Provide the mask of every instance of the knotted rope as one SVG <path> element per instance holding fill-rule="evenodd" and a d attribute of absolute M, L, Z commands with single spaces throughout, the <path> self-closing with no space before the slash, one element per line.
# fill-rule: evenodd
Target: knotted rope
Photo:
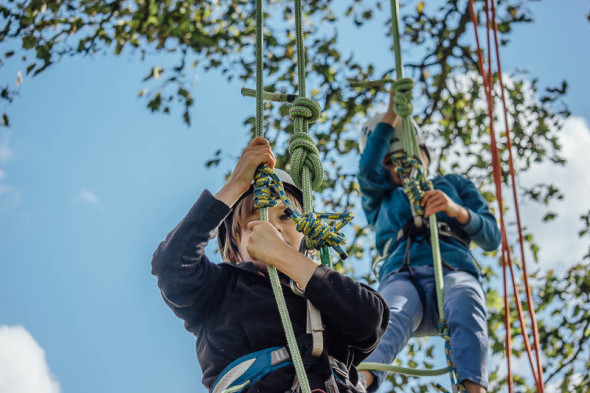
<path fill-rule="evenodd" d="M 293 328 L 281 286 L 277 269 L 273 266 L 268 266 L 268 271 L 269 277 L 281 319 L 281 322 L 284 330 L 288 348 L 291 355 L 298 380 L 300 384 L 302 393 L 310 393 L 311 391 Z M 256 0 L 256 75 L 256 111 L 255 136 L 264 136 L 263 125 L 263 62 L 264 58 L 263 53 L 263 0 Z M 268 209 L 264 208 L 260 210 L 260 218 L 264 221 L 268 221 Z"/>
<path fill-rule="evenodd" d="M 406 194 L 416 213 L 420 215 L 424 215 L 424 209 L 420 202 L 425 192 L 433 189 L 432 182 L 427 179 L 426 171 L 421 163 L 414 158 L 408 158 L 405 152 L 392 154 L 392 162 L 393 160 L 395 170 L 400 177 Z"/>
<path fill-rule="evenodd" d="M 304 189 L 303 173 L 306 171 L 311 175 L 310 183 L 311 189 L 316 190 L 320 187 L 323 181 L 323 167 L 319 155 L 319 151 L 312 137 L 307 133 L 308 125 L 316 121 L 319 117 L 321 113 L 321 108 L 318 102 L 311 99 L 303 97 L 299 97 L 294 102 L 289 112 L 291 120 L 294 120 L 296 128 L 295 133 L 289 138 L 289 150 L 290 156 L 291 174 L 295 183 L 299 188 Z"/>
<path fill-rule="evenodd" d="M 257 170 L 254 179 L 254 204 L 257 209 L 267 208 L 275 206 L 279 199 L 288 210 L 290 214 L 290 218 L 296 225 L 297 230 L 305 235 L 308 241 L 306 244 L 308 249 L 315 249 L 320 250 L 326 246 L 333 248 L 339 254 L 342 259 L 346 259 L 347 255 L 343 248 L 346 243 L 346 237 L 339 231 L 354 218 L 354 214 L 349 212 L 341 213 L 313 212 L 302 214 L 290 200 L 284 189 L 283 183 L 273 171 L 267 165 L 261 165 Z M 322 219 L 334 220 L 338 223 L 333 227 L 321 221 Z"/>
<path fill-rule="evenodd" d="M 394 81 L 391 88 L 395 91 L 394 102 L 394 106 L 393 108 L 396 115 L 403 117 L 411 116 L 413 109 L 412 103 L 413 97 L 413 91 L 414 83 L 413 79 L 409 78 L 401 78 L 401 79 Z"/>

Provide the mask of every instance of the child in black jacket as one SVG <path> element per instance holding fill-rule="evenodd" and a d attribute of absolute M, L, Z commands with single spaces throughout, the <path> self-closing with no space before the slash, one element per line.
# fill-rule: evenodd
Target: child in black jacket
<path fill-rule="evenodd" d="M 205 190 L 187 215 L 159 246 L 152 259 L 152 273 L 158 277 L 158 284 L 164 300 L 177 316 L 184 320 L 186 329 L 197 337 L 197 356 L 203 371 L 203 384 L 213 392 L 221 391 L 220 379 L 230 368 L 252 353 L 265 350 L 286 347 L 286 340 L 270 283 L 266 274 L 266 265 L 275 266 L 284 278 L 290 277 L 304 292 L 305 298 L 297 295 L 287 288 L 283 291 L 297 341 L 305 363 L 311 389 L 318 391 L 359 392 L 357 366 L 377 345 L 387 326 L 389 310 L 381 296 L 370 288 L 323 266 L 318 265 L 297 251 L 303 235 L 297 232 L 282 203 L 268 209 L 269 222 L 259 221 L 259 216 L 253 205 L 251 182 L 257 167 L 264 162 L 274 168 L 275 159 L 267 139 L 256 137 L 244 151 L 226 185 L 214 196 Z M 249 383 L 242 391 L 255 392 L 278 392 L 297 391 L 294 368 L 289 358 Z M 321 313 L 324 329 L 324 352 L 317 358 L 310 357 L 310 338 L 306 331 L 306 297 Z M 220 226 L 226 234 L 220 240 L 221 252 L 230 262 L 218 264 L 211 262 L 203 251 Z M 300 204 L 300 191 L 287 180 L 285 189 L 294 204 Z"/>

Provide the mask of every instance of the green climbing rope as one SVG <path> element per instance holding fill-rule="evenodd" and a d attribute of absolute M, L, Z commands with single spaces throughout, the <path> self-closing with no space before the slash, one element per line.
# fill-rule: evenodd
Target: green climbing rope
<path fill-rule="evenodd" d="M 359 371 L 368 370 L 374 370 L 378 371 L 391 372 L 410 376 L 419 377 L 431 377 L 444 375 L 449 372 L 448 368 L 435 369 L 429 370 L 425 369 L 423 370 L 398 366 L 389 364 L 385 364 L 368 362 L 365 362 L 360 364 L 357 368 Z"/>
<path fill-rule="evenodd" d="M 302 393 L 310 393 L 311 391 L 292 325 L 282 290 L 277 270 L 274 266 L 269 266 L 268 271 L 271 284 L 276 301 L 278 307 L 288 346 Z M 256 0 L 256 102 L 256 115 L 255 132 L 256 136 L 264 136 L 263 123 L 263 21 L 263 0 Z M 268 209 L 264 208 L 260 210 L 261 220 L 268 221 Z"/>

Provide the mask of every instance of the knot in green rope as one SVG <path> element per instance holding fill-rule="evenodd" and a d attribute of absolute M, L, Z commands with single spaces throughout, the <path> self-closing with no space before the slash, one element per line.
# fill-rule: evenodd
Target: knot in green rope
<path fill-rule="evenodd" d="M 299 97 L 294 101 L 292 106 L 289 111 L 290 118 L 294 120 L 297 118 L 304 118 L 308 123 L 312 123 L 316 121 L 319 117 L 321 113 L 321 108 L 320 104 L 316 101 L 309 98 Z"/>
<path fill-rule="evenodd" d="M 322 185 L 323 179 L 323 167 L 319 155 L 319 151 L 313 139 L 309 134 L 302 132 L 297 132 L 290 137 L 288 150 L 290 155 L 291 174 L 296 185 L 304 190 L 303 183 L 303 177 L 302 175 L 304 167 L 309 168 L 311 175 L 311 189 L 316 190 Z"/>
<path fill-rule="evenodd" d="M 409 78 L 402 78 L 393 82 L 392 87 L 395 93 L 394 102 L 394 112 L 399 116 L 403 117 L 410 116 L 413 110 L 412 104 L 414 83 L 413 79 Z"/>
<path fill-rule="evenodd" d="M 428 180 L 422 164 L 417 160 L 413 158 L 408 158 L 405 153 L 395 153 L 392 157 L 396 172 L 401 178 L 404 190 L 415 210 L 417 214 L 424 215 L 424 208 L 419 204 L 424 194 L 424 192 L 432 189 L 432 183 Z"/>

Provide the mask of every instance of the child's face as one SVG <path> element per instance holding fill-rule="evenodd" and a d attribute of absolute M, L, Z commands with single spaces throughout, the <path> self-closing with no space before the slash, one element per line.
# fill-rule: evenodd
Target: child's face
<path fill-rule="evenodd" d="M 391 176 L 393 180 L 393 183 L 397 185 L 402 185 L 402 181 L 397 172 L 395 169 L 395 165 L 392 160 L 392 155 L 395 153 L 391 153 L 386 155 L 383 161 L 383 166 L 386 170 Z"/>
<path fill-rule="evenodd" d="M 383 166 L 390 174 L 392 178 L 395 185 L 403 185 L 400 177 L 395 169 L 395 165 L 392 160 L 392 155 L 399 152 L 394 152 L 392 153 L 388 153 L 385 157 L 383 161 Z M 419 149 L 421 150 L 422 161 L 426 170 L 426 173 L 428 173 L 428 168 L 430 163 L 426 154 L 423 149 Z"/>
<path fill-rule="evenodd" d="M 279 231 L 284 241 L 292 247 L 298 250 L 301 242 L 303 238 L 303 234 L 297 231 L 296 225 L 289 217 L 285 210 L 286 209 L 283 203 L 279 203 L 275 206 L 268 209 L 269 222 Z M 239 247 L 239 251 L 243 261 L 252 261 L 258 269 L 265 271 L 267 266 L 265 264 L 250 257 L 247 250 L 247 246 L 251 231 L 247 227 L 248 222 L 259 220 L 260 216 L 258 212 L 247 218 L 247 222 L 243 224 L 241 232 Z"/>

